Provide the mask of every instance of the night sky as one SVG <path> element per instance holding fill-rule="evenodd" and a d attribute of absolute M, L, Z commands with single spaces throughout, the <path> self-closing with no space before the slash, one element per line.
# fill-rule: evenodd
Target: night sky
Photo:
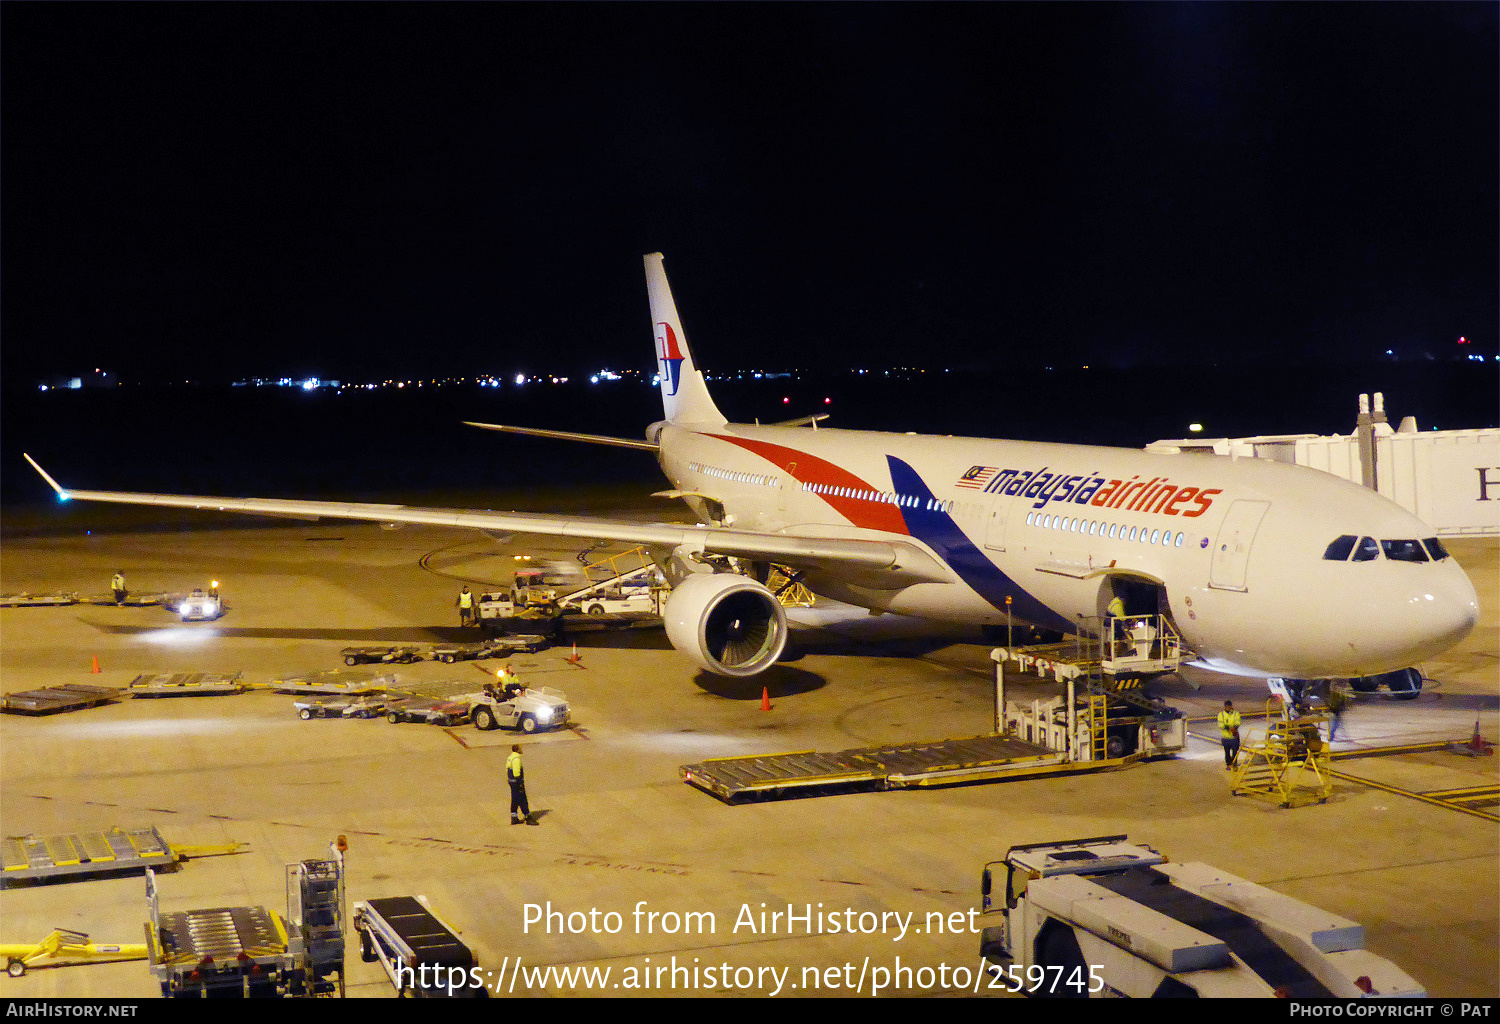
<path fill-rule="evenodd" d="M 1491 356 L 1497 348 L 1500 45 L 1496 4 L 785 4 L 7 4 L 0 6 L 3 247 L 0 359 L 6 384 L 103 368 L 129 379 L 319 374 L 347 378 L 653 366 L 641 254 L 663 251 L 689 335 L 707 368 L 868 365 L 1003 366 L 1013 361 L 1133 366 L 1256 357 L 1450 356 L 1460 334 Z"/>

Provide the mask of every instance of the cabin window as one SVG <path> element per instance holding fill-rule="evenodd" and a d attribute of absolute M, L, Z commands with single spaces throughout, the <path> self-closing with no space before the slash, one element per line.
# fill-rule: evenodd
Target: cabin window
<path fill-rule="evenodd" d="M 1373 538 L 1361 537 L 1355 549 L 1352 561 L 1365 561 L 1377 559 L 1379 552 L 1379 546 Z"/>
<path fill-rule="evenodd" d="M 1421 543 L 1415 539 L 1402 539 L 1400 540 L 1384 540 L 1380 542 L 1386 558 L 1392 560 L 1414 562 L 1428 562 L 1428 556 Z"/>
<path fill-rule="evenodd" d="M 1437 537 L 1431 537 L 1422 541 L 1431 557 L 1435 561 L 1440 561 L 1449 557 L 1448 553 Z"/>

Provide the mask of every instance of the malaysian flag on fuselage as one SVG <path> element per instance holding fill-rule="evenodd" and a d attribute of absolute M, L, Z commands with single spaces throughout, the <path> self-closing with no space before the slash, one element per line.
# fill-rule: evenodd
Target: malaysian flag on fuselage
<path fill-rule="evenodd" d="M 973 466 L 960 477 L 955 486 L 975 489 L 982 488 L 994 475 L 997 471 L 997 467 Z"/>

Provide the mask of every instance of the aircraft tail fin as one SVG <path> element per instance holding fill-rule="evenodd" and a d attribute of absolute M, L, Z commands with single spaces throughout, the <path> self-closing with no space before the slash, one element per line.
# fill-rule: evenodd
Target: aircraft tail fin
<path fill-rule="evenodd" d="M 695 366 L 664 270 L 662 253 L 651 253 L 644 257 L 655 342 L 661 392 L 666 420 L 670 422 L 699 423 L 721 425 L 727 422 L 711 398 L 701 371 Z"/>

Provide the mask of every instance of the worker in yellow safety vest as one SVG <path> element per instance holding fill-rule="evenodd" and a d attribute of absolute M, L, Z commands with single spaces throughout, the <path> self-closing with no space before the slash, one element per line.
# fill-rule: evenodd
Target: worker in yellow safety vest
<path fill-rule="evenodd" d="M 538 824 L 531 816 L 525 788 L 525 784 L 520 745 L 515 744 L 506 762 L 507 779 L 511 790 L 511 803 L 510 808 L 511 824 L 520 824 L 523 820 L 528 826 Z"/>
<path fill-rule="evenodd" d="M 1104 637 L 1105 642 L 1108 646 L 1106 652 L 1110 658 L 1114 658 L 1114 640 L 1119 639 L 1116 635 L 1117 624 L 1126 614 L 1122 598 L 1117 594 L 1112 597 L 1107 606 Z"/>
<path fill-rule="evenodd" d="M 466 584 L 462 589 L 456 602 L 459 609 L 461 628 L 470 625 L 475 621 L 474 612 L 474 598 Z"/>
<path fill-rule="evenodd" d="M 497 682 L 502 700 L 508 700 L 515 696 L 524 689 L 514 669 L 510 664 L 506 664 L 503 669 L 496 671 Z"/>
<path fill-rule="evenodd" d="M 1240 746 L 1239 728 L 1241 723 L 1241 717 L 1234 708 L 1231 700 L 1225 700 L 1223 709 L 1216 718 L 1221 731 L 1221 741 L 1224 749 L 1226 770 L 1232 768 Z"/>

